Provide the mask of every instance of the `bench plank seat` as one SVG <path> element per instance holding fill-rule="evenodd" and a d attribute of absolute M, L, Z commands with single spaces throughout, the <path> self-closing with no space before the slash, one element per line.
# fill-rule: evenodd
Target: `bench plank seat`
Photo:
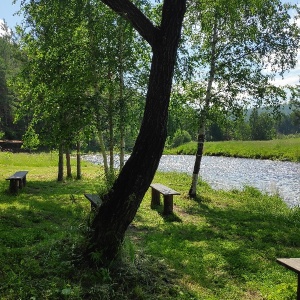
<path fill-rule="evenodd" d="M 10 185 L 9 189 L 11 193 L 17 193 L 19 189 L 21 189 L 26 186 L 26 176 L 28 172 L 29 171 L 18 171 L 13 175 L 5 179 L 10 181 Z"/>
<path fill-rule="evenodd" d="M 84 194 L 84 195 L 91 203 L 91 210 L 96 210 L 101 206 L 102 202 L 101 198 L 96 194 Z"/>
<path fill-rule="evenodd" d="M 173 213 L 173 195 L 180 195 L 180 193 L 170 188 L 159 183 L 154 183 L 149 186 L 152 188 L 151 208 L 155 208 L 156 206 L 160 205 L 160 194 L 162 194 L 164 199 L 164 209 L 163 213 L 166 215 Z"/>
<path fill-rule="evenodd" d="M 300 258 L 279 258 L 275 261 L 281 265 L 292 271 L 293 271 L 298 274 L 298 278 L 297 293 L 297 300 L 300 300 Z"/>

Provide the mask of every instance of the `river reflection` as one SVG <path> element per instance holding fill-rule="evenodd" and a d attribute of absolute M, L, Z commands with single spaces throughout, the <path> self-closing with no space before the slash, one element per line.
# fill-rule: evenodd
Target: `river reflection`
<path fill-rule="evenodd" d="M 290 207 L 296 206 L 300 205 L 300 164 L 298 163 L 265 160 L 224 157 L 204 156 L 202 159 L 200 174 L 203 180 L 209 183 L 214 189 L 241 189 L 246 185 L 255 187 L 262 191 L 273 194 L 278 193 Z M 195 156 L 189 155 L 163 155 L 158 168 L 161 171 L 171 172 L 172 171 L 192 174 Z M 90 155 L 83 158 L 96 163 L 101 163 L 101 159 L 99 155 Z"/>

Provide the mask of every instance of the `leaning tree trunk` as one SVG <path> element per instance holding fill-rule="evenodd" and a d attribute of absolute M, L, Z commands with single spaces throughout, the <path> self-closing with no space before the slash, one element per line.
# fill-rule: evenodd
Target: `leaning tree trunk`
<path fill-rule="evenodd" d="M 203 150 L 205 138 L 205 121 L 204 117 L 201 121 L 201 124 L 200 129 L 198 134 L 197 145 L 197 149 L 193 172 L 192 181 L 191 187 L 189 191 L 189 195 L 191 198 L 195 198 L 196 196 L 198 179 L 199 175 L 201 162 L 203 154 Z"/>
<path fill-rule="evenodd" d="M 92 259 L 92 253 L 97 252 L 101 253 L 103 262 L 112 260 L 118 252 L 124 237 L 127 228 L 134 218 L 138 208 L 156 172 L 163 150 L 166 138 L 168 108 L 175 62 L 185 8 L 186 0 L 165 0 L 163 5 L 161 26 L 157 29 L 129 0 L 102 0 L 113 9 L 126 16 L 140 33 L 152 46 L 153 54 L 145 110 L 141 128 L 131 155 L 121 171 L 112 188 L 104 198 L 104 202 L 98 211 L 91 225 L 91 231 L 89 247 L 86 252 Z"/>

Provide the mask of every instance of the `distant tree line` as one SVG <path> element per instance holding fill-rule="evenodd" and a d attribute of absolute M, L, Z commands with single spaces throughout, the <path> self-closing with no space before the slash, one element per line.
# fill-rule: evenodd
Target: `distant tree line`
<path fill-rule="evenodd" d="M 280 137 L 282 135 L 295 135 L 300 133 L 300 108 L 295 105 L 284 105 L 274 110 L 272 108 L 266 109 L 260 109 L 256 108 L 250 109 L 238 117 L 230 115 L 226 116 L 221 112 L 214 111 L 207 125 L 206 138 L 207 141 L 243 140 L 268 140 Z M 191 107 L 184 107 L 180 112 L 172 110 L 169 118 L 167 147 L 176 147 L 182 144 L 196 139 L 198 125 L 196 121 L 199 119 L 195 116 L 201 112 Z"/>
<path fill-rule="evenodd" d="M 14 91 L 11 87 L 10 84 L 13 79 L 14 75 L 18 73 L 22 64 L 21 52 L 15 39 L 12 32 L 8 28 L 5 23 L 1 24 L 2 30 L 7 33 L 0 36 L 0 139 L 7 139 L 11 140 L 16 139 L 21 139 L 26 129 L 25 124 L 25 120 L 20 120 L 20 122 L 14 122 L 14 117 L 18 108 L 19 101 Z"/>

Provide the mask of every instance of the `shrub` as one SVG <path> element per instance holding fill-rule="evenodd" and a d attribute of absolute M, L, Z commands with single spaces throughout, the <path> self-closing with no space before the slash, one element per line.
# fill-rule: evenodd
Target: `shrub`
<path fill-rule="evenodd" d="M 175 133 L 173 138 L 172 141 L 171 147 L 178 147 L 178 146 L 191 141 L 191 136 L 187 131 L 183 130 L 177 130 Z"/>

